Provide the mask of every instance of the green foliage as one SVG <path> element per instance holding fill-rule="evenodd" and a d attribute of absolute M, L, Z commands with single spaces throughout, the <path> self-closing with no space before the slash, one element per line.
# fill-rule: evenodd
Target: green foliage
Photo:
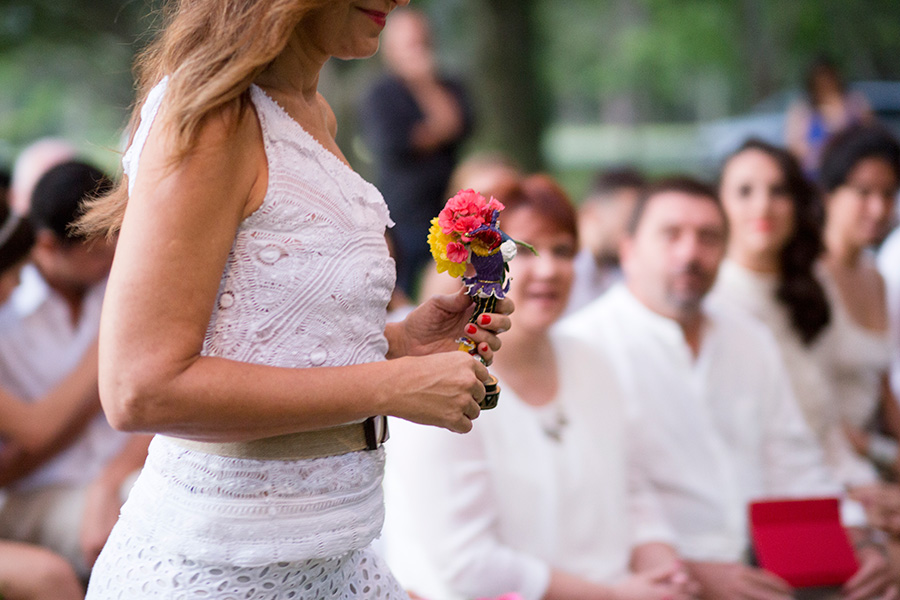
<path fill-rule="evenodd" d="M 478 103 L 480 128 L 475 147 L 508 149 L 533 165 L 538 137 L 547 120 L 552 123 L 605 123 L 692 122 L 741 112 L 776 91 L 799 86 L 810 58 L 823 51 L 834 56 L 850 79 L 900 79 L 900 3 L 895 0 L 527 0 L 416 0 L 415 6 L 426 11 L 434 20 L 442 60 L 452 71 L 466 74 Z M 112 165 L 117 157 L 106 149 L 116 146 L 133 95 L 130 65 L 133 52 L 145 42 L 161 0 L 0 0 L 0 162 L 8 161 L 21 146 L 41 135 L 64 135 Z M 341 116 L 341 142 L 348 146 L 353 137 L 353 106 L 378 67 L 374 60 L 365 65 L 335 63 L 324 89 Z"/>
<path fill-rule="evenodd" d="M 782 88 L 797 86 L 810 59 L 824 51 L 836 58 L 850 79 L 875 78 L 900 79 L 900 3 L 889 0 L 864 0 L 850 3 L 840 0 L 572 0 L 557 3 L 548 0 L 538 4 L 542 72 L 549 83 L 561 117 L 592 121 L 617 101 L 626 103 L 631 110 L 622 121 L 671 120 L 705 118 L 745 110 L 758 100 Z"/>
<path fill-rule="evenodd" d="M 108 169 L 115 171 L 118 158 L 114 150 L 118 147 L 120 132 L 132 98 L 131 61 L 146 22 L 147 3 L 128 0 L 92 0 L 88 3 L 60 0 L 0 0 L 0 141 L 0 163 L 9 164 L 22 146 L 42 136 L 62 136 L 81 146 L 84 154 Z"/>

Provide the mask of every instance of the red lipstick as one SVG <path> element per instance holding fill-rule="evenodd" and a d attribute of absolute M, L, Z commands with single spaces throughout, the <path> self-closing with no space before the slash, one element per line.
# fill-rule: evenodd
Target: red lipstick
<path fill-rule="evenodd" d="M 384 27 L 386 23 L 387 13 L 379 11 L 363 9 L 360 9 L 361 11 L 380 27 Z"/>

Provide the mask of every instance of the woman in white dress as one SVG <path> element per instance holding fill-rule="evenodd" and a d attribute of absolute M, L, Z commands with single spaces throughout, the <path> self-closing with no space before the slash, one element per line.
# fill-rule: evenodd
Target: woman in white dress
<path fill-rule="evenodd" d="M 317 91 L 320 70 L 330 57 L 355 58 L 374 54 L 389 12 L 409 0 L 195 0 L 172 3 L 164 31 L 139 62 L 141 101 L 132 122 L 133 136 L 124 160 L 126 177 L 114 193 L 95 202 L 82 224 L 87 232 L 120 232 L 100 333 L 100 392 L 105 411 L 116 428 L 156 433 L 146 464 L 93 571 L 88 598 L 405 598 L 405 594 L 369 547 L 382 525 L 383 417 L 390 415 L 459 432 L 471 430 L 488 374 L 483 364 L 454 349 L 472 309 L 463 294 L 433 298 L 400 323 L 385 326 L 385 309 L 395 280 L 383 234 L 390 218 L 381 195 L 350 168 L 334 141 L 334 115 Z M 509 301 L 471 336 L 487 363 L 500 343 L 494 332 L 509 328 Z"/>
<path fill-rule="evenodd" d="M 833 310 L 816 265 L 824 249 L 821 239 L 821 213 L 816 191 L 803 175 L 796 160 L 786 150 L 751 139 L 726 160 L 720 175 L 720 194 L 729 224 L 728 258 L 723 262 L 711 300 L 741 306 L 768 326 L 779 345 L 795 395 L 809 425 L 823 447 L 828 463 L 843 484 L 853 487 L 874 483 L 878 479 L 874 468 L 853 450 L 843 428 L 839 403 L 828 371 Z"/>
<path fill-rule="evenodd" d="M 480 190 L 506 203 L 499 225 L 509 236 L 535 245 L 537 256 L 522 250 L 510 264 L 511 296 L 516 302 L 515 327 L 508 335 L 493 367 L 502 388 L 499 407 L 481 416 L 473 431 L 465 436 L 398 423 L 389 450 L 386 486 L 388 513 L 385 532 L 387 560 L 405 586 L 431 600 L 486 597 L 513 592 L 526 599 L 682 599 L 689 590 L 687 576 L 669 544 L 673 535 L 654 507 L 653 497 L 642 487 L 637 455 L 629 455 L 623 397 L 605 360 L 581 342 L 550 330 L 565 310 L 574 274 L 573 261 L 577 248 L 575 214 L 563 191 L 547 176 L 532 176 L 511 187 Z"/>
<path fill-rule="evenodd" d="M 900 146 L 890 133 L 878 126 L 856 126 L 840 133 L 827 145 L 822 158 L 820 182 L 824 192 L 825 220 L 824 239 L 827 250 L 823 262 L 826 284 L 832 301 L 834 328 L 838 335 L 833 346 L 833 379 L 850 439 L 859 452 L 868 456 L 895 477 L 900 476 L 900 455 L 897 441 L 900 436 L 900 411 L 890 387 L 889 376 L 891 345 L 885 285 L 870 249 L 886 236 L 892 223 L 897 192 L 900 187 Z"/>

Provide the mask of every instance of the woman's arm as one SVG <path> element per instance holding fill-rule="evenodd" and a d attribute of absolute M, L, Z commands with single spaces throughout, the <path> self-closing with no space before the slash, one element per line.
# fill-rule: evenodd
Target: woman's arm
<path fill-rule="evenodd" d="M 326 427 L 382 413 L 465 432 L 478 413 L 477 402 L 483 396 L 487 370 L 462 352 L 343 367 L 304 369 L 279 368 L 199 355 L 229 250 L 241 221 L 261 204 L 267 185 L 267 165 L 260 128 L 252 108 L 233 105 L 206 119 L 194 150 L 182 161 L 172 166 L 174 137 L 164 111 L 159 114 L 142 154 L 139 173 L 129 201 L 108 286 L 100 334 L 100 395 L 107 415 L 114 427 L 135 431 L 160 432 L 208 441 L 239 441 Z"/>

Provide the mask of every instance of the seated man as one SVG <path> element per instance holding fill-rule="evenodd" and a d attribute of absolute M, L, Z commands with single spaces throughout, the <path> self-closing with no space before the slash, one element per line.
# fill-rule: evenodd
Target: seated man
<path fill-rule="evenodd" d="M 109 182 L 98 170 L 85 164 L 69 162 L 54 167 L 41 178 L 34 190 L 30 216 L 36 232 L 36 244 L 32 254 L 34 265 L 23 270 L 22 281 L 0 315 L 0 389 L 26 402 L 37 402 L 75 371 L 91 364 L 99 326 L 100 308 L 113 253 L 112 244 L 81 240 L 68 229 L 79 213 L 83 199 L 108 190 Z M 149 437 L 120 434 L 111 429 L 101 412 L 88 423 L 73 423 L 64 440 L 56 440 L 56 448 L 22 454 L 0 471 L 5 501 L 0 508 L 0 539 L 33 543 L 48 547 L 66 557 L 84 578 L 118 516 L 125 481 L 143 462 Z M 73 418 L 80 418 L 84 411 L 73 410 Z M 96 388 L 96 372 L 94 367 L 92 387 Z M 72 401 L 82 403 L 81 397 L 73 396 Z"/>
<path fill-rule="evenodd" d="M 583 307 L 600 296 L 622 278 L 619 255 L 619 246 L 627 221 L 646 182 L 643 176 L 636 170 L 627 167 L 604 171 L 597 175 L 587 196 L 578 207 L 578 232 L 580 249 L 575 259 L 575 278 L 567 309 L 571 313 Z"/>
<path fill-rule="evenodd" d="M 670 526 L 675 530 L 677 549 L 703 589 L 703 597 L 724 600 L 743 598 L 787 598 L 793 593 L 787 583 L 773 574 L 748 566 L 747 504 L 766 497 L 833 496 L 841 492 L 824 463 L 822 454 L 796 405 L 774 341 L 761 325 L 740 313 L 706 308 L 703 299 L 713 284 L 725 250 L 726 221 L 714 189 L 689 179 L 668 179 L 650 187 L 637 204 L 620 251 L 626 281 L 561 324 L 561 328 L 606 353 L 632 404 L 630 433 L 652 457 L 648 475 Z M 886 559 L 879 549 L 861 542 L 857 551 L 862 567 L 844 589 L 850 598 L 873 598 L 897 591 L 890 588 Z"/>

